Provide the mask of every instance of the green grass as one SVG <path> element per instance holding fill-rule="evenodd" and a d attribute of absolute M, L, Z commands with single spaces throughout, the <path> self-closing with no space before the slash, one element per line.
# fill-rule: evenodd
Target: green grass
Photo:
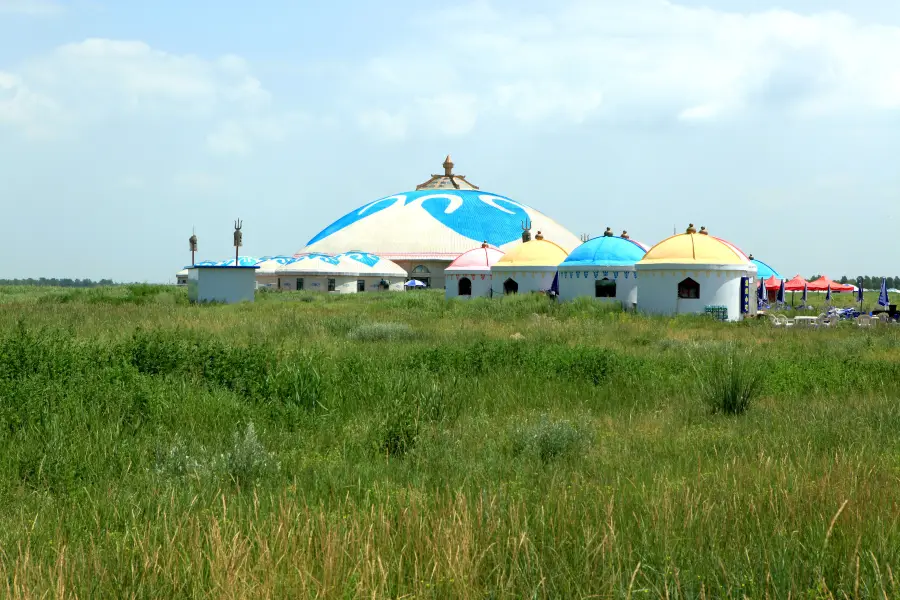
<path fill-rule="evenodd" d="M 775 329 L 765 322 L 726 325 L 701 318 L 649 319 L 585 301 L 555 306 L 541 295 L 447 303 L 438 292 L 344 296 L 265 292 L 253 305 L 193 307 L 172 287 L 135 286 L 81 290 L 0 288 L 0 595 L 5 597 L 640 598 L 832 598 L 900 597 L 900 331 L 890 328 Z M 749 380 L 755 393 L 742 415 L 709 410 L 709 389 L 738 401 Z"/>

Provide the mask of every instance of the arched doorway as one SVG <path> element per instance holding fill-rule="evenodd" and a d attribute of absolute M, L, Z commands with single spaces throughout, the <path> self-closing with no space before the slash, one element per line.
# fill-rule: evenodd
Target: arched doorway
<path fill-rule="evenodd" d="M 419 280 L 426 284 L 426 286 L 430 287 L 430 269 L 426 266 L 420 264 L 413 268 L 410 278 Z"/>
<path fill-rule="evenodd" d="M 511 278 L 509 278 L 503 283 L 504 294 L 517 294 L 519 286 L 517 282 Z"/>
<path fill-rule="evenodd" d="M 472 292 L 472 283 L 470 279 L 466 277 L 464 277 L 459 280 L 458 287 L 458 295 L 463 296 L 471 296 Z"/>

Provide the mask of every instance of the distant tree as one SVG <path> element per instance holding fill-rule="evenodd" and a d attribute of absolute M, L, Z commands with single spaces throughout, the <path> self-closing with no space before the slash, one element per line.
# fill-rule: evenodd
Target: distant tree
<path fill-rule="evenodd" d="M 117 285 L 112 279 L 104 279 L 95 282 L 89 279 L 80 279 L 62 278 L 62 279 L 42 277 L 38 279 L 31 278 L 23 279 L 0 279 L 0 286 L 34 286 L 57 287 L 84 288 Z"/>
<path fill-rule="evenodd" d="M 847 284 L 849 281 L 848 277 L 846 275 L 842 275 L 839 281 L 842 284 Z"/>

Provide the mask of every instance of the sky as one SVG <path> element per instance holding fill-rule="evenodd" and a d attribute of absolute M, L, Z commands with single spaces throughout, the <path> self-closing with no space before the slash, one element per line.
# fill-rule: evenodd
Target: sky
<path fill-rule="evenodd" d="M 252 4 L 228 0 L 0 0 L 0 205 L 4 210 L 2 278 L 61 277 L 168 282 L 190 259 L 187 239 L 196 228 L 200 260 L 232 257 L 233 220 L 242 218 L 245 255 L 292 254 L 328 224 L 356 207 L 424 182 L 450 152 L 458 171 L 485 190 L 511 197 L 538 209 L 577 234 L 598 235 L 609 225 L 651 245 L 694 222 L 770 264 L 785 275 L 900 275 L 900 4 L 894 0 L 679 0 L 588 0 L 362 1 L 261 0 Z"/>

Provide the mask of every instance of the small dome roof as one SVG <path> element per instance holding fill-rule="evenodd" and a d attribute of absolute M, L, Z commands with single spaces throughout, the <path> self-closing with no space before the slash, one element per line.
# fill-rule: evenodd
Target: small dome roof
<path fill-rule="evenodd" d="M 256 265 L 259 267 L 258 274 L 265 275 L 274 275 L 279 268 L 296 260 L 296 257 L 285 255 L 276 255 L 278 256 L 262 257 Z"/>
<path fill-rule="evenodd" d="M 703 264 L 744 265 L 749 264 L 749 259 L 744 253 L 730 243 L 713 236 L 695 233 L 686 233 L 673 236 L 662 241 L 652 247 L 638 264 L 645 265 L 686 264 Z"/>
<path fill-rule="evenodd" d="M 755 258 L 750 260 L 757 268 L 757 273 L 760 278 L 764 279 L 768 279 L 773 276 L 777 279 L 785 279 L 782 275 L 769 265 Z"/>
<path fill-rule="evenodd" d="M 354 251 L 334 255 L 319 253 L 311 253 L 295 256 L 292 261 L 276 269 L 277 274 L 302 275 L 366 276 L 377 277 L 396 277 L 403 278 L 407 277 L 407 272 L 394 262 L 370 253 Z"/>
<path fill-rule="evenodd" d="M 560 245 L 545 239 L 534 239 L 514 247 L 494 264 L 498 267 L 550 266 L 557 266 L 569 255 Z"/>
<path fill-rule="evenodd" d="M 623 237 L 603 235 L 587 241 L 573 251 L 560 265 L 561 267 L 572 266 L 632 266 L 643 258 L 647 249 L 637 242 Z"/>
<path fill-rule="evenodd" d="M 504 252 L 494 247 L 484 245 L 462 254 L 447 267 L 444 271 L 459 271 L 488 270 L 504 256 Z"/>

